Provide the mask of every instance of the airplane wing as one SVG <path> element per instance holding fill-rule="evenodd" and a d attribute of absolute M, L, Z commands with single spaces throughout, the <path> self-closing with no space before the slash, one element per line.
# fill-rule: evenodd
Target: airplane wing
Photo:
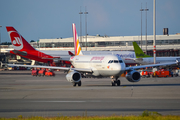
<path fill-rule="evenodd" d="M 180 63 L 180 59 L 176 59 L 176 62 L 170 62 L 158 64 L 151 64 L 138 66 L 126 67 L 125 71 L 126 69 L 126 71 L 130 70 L 143 68 L 150 67 L 164 66 L 172 65 L 175 64 L 179 64 Z"/>
<path fill-rule="evenodd" d="M 88 68 L 90 69 L 77 68 L 63 67 L 47 66 L 33 65 L 22 65 L 18 64 L 20 65 L 16 64 L 6 64 L 9 66 L 15 66 L 28 67 L 39 68 L 43 68 L 54 69 L 67 70 L 73 70 L 81 72 L 93 72 L 92 69 Z"/>

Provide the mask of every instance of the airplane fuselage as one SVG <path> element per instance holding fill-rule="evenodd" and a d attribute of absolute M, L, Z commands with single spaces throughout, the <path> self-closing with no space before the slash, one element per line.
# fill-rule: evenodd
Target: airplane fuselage
<path fill-rule="evenodd" d="M 93 73 L 92 75 L 97 76 L 118 76 L 122 74 L 123 73 L 124 73 L 125 68 L 125 64 L 122 59 L 118 56 L 112 55 L 83 55 L 81 56 L 74 56 L 70 58 L 70 60 L 72 64 L 75 68 L 92 69 Z"/>
<path fill-rule="evenodd" d="M 35 60 L 41 62 L 48 63 L 52 63 L 53 61 L 53 57 L 49 55 L 48 55 L 36 50 L 30 50 L 26 51 L 18 51 L 20 52 L 14 51 L 10 51 L 11 54 L 19 55 L 19 56 L 30 59 Z"/>
<path fill-rule="evenodd" d="M 82 51 L 84 55 L 116 55 L 122 58 L 122 59 L 125 63 L 127 65 L 134 65 L 138 63 L 135 61 L 134 60 L 135 57 L 136 59 L 135 52 L 129 51 Z M 50 55 L 53 56 L 67 57 L 69 56 L 68 51 L 63 51 L 51 50 L 53 51 L 47 50 L 43 50 L 42 52 Z"/>

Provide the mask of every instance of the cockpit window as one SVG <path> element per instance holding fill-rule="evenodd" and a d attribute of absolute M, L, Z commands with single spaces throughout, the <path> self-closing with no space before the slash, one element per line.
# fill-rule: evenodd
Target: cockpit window
<path fill-rule="evenodd" d="M 108 64 L 109 62 L 109 64 L 112 63 L 123 63 L 123 61 L 121 60 L 109 60 Z"/>
<path fill-rule="evenodd" d="M 121 60 L 119 60 L 119 63 L 123 63 L 123 61 Z"/>
<path fill-rule="evenodd" d="M 114 63 L 118 63 L 118 60 L 114 60 Z"/>
<path fill-rule="evenodd" d="M 114 61 L 112 60 L 111 60 L 107 63 L 112 63 Z"/>

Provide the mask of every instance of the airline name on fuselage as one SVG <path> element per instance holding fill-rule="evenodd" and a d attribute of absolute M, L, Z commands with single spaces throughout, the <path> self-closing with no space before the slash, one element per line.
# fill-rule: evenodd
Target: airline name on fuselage
<path fill-rule="evenodd" d="M 104 57 L 99 57 L 95 56 L 97 57 L 92 57 L 90 61 L 95 60 L 100 60 L 100 61 L 104 59 Z"/>
<path fill-rule="evenodd" d="M 142 53 L 136 53 L 136 56 L 144 57 L 145 55 Z"/>
<path fill-rule="evenodd" d="M 128 53 L 130 54 L 115 54 L 118 56 L 122 58 L 126 58 L 127 57 L 131 58 L 135 58 L 135 55 L 132 53 Z"/>

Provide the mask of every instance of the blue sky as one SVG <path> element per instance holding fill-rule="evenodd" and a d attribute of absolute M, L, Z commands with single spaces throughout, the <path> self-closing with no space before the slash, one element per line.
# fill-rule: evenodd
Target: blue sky
<path fill-rule="evenodd" d="M 72 23 L 75 23 L 79 35 L 80 33 L 80 16 L 79 14 L 81 6 L 81 12 L 85 12 L 85 5 L 87 8 L 88 13 L 87 18 L 87 26 L 89 35 L 96 35 L 96 34 L 112 36 L 132 36 L 141 34 L 141 11 L 140 13 L 141 4 L 142 2 L 142 8 L 146 8 L 146 1 L 147 3 L 147 8 L 150 10 L 147 12 L 148 28 L 148 35 L 153 35 L 153 0 L 0 0 L 0 25 L 2 26 L 1 30 L 1 42 L 10 42 L 5 26 L 13 26 L 27 41 L 34 40 L 49 38 L 63 38 L 72 37 Z M 169 34 L 173 34 L 180 33 L 180 0 L 156 0 L 156 34 L 161 36 L 163 32 L 163 28 L 169 28 Z M 85 15 L 82 15 L 82 32 L 85 36 Z M 142 15 L 143 17 L 143 35 L 145 35 L 145 11 Z"/>

